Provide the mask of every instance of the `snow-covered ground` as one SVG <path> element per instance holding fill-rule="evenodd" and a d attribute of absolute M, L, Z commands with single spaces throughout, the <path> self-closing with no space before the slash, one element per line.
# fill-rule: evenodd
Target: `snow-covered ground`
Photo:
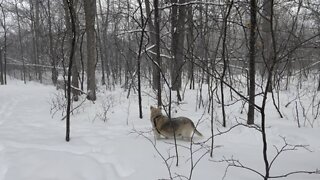
<path fill-rule="evenodd" d="M 0 87 L 0 180 L 118 180 L 122 179 L 135 180 L 169 179 L 169 171 L 163 158 L 167 160 L 172 178 L 183 179 L 190 177 L 191 164 L 198 163 L 192 172 L 192 179 L 201 180 L 218 179 L 239 180 L 256 180 L 262 178 L 258 175 L 242 168 L 229 168 L 226 174 L 227 160 L 238 160 L 245 166 L 264 173 L 264 167 L 261 134 L 254 129 L 240 126 L 223 135 L 215 137 L 214 142 L 215 146 L 212 159 L 207 152 L 211 142 L 194 144 L 192 148 L 194 153 L 191 157 L 190 143 L 178 140 L 179 166 L 175 166 L 176 158 L 169 158 L 175 156 L 175 150 L 171 140 L 154 140 L 151 130 L 149 106 L 156 104 L 151 91 L 145 90 L 143 94 L 143 119 L 138 119 L 138 106 L 136 94 L 127 99 L 127 93 L 119 88 L 114 91 L 99 90 L 98 99 L 95 103 L 86 101 L 74 111 L 71 121 L 71 142 L 65 142 L 65 123 L 59 110 L 53 117 L 53 101 L 60 93 L 52 86 L 29 82 L 25 85 L 21 81 L 10 80 L 8 85 Z M 267 114 L 267 122 L 268 148 L 270 163 L 276 152 L 276 147 L 280 150 L 284 143 L 283 136 L 288 144 L 307 145 L 307 149 L 303 148 L 282 153 L 273 164 L 271 171 L 271 176 L 280 175 L 299 170 L 315 171 L 320 168 L 320 119 L 316 119 L 311 128 L 307 121 L 304 126 L 302 115 L 300 120 L 302 127 L 298 129 L 295 117 L 295 103 L 281 110 L 285 117 L 280 119 L 272 103 L 268 101 Z M 183 115 L 191 118 L 196 122 L 201 119 L 198 129 L 203 133 L 204 138 L 195 138 L 195 142 L 202 142 L 210 138 L 210 125 L 209 114 L 204 114 L 204 109 L 196 109 L 196 90 L 186 90 L 184 103 L 178 108 L 174 106 L 174 116 Z M 236 125 L 236 118 L 240 123 L 246 118 L 245 113 L 240 115 L 241 103 L 227 107 L 228 126 Z M 320 180 L 320 175 L 297 174 L 282 179 L 293 180 Z M 215 114 L 216 119 L 221 120 L 221 108 L 216 104 L 216 110 Z M 214 133 L 218 133 L 217 127 L 221 131 L 227 131 L 229 128 L 221 128 L 220 124 L 215 122 Z M 291 101 L 290 93 L 282 98 L 283 105 Z M 77 106 L 83 99 L 73 106 Z M 303 102 L 312 102 L 307 99 Z"/>

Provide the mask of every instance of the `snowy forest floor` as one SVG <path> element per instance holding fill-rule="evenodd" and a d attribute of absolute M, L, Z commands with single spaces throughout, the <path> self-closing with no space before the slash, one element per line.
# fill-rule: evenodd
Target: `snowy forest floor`
<path fill-rule="evenodd" d="M 198 162 L 192 173 L 192 179 L 199 180 L 219 179 L 234 180 L 253 180 L 262 179 L 259 175 L 242 168 L 229 168 L 226 173 L 227 160 L 238 160 L 245 166 L 264 174 L 261 133 L 253 128 L 239 126 L 222 135 L 215 137 L 214 142 L 215 147 L 212 159 L 208 153 L 210 141 L 201 144 L 210 137 L 210 114 L 206 113 L 204 108 L 196 109 L 196 102 L 197 90 L 187 90 L 184 95 L 185 99 L 181 105 L 173 107 L 174 116 L 187 116 L 195 122 L 200 121 L 198 129 L 205 136 L 201 138 L 195 137 L 192 148 L 194 152 L 191 157 L 189 142 L 178 140 L 179 166 L 175 166 L 176 161 L 173 140 L 155 140 L 151 132 L 150 113 L 149 107 L 156 104 L 152 91 L 145 90 L 143 94 L 143 119 L 139 119 L 137 96 L 131 92 L 131 96 L 127 99 L 127 92 L 119 88 L 113 91 L 107 91 L 100 87 L 98 91 L 98 99 L 95 103 L 86 101 L 74 111 L 71 120 L 71 142 L 65 142 L 65 123 L 61 109 L 55 113 L 54 102 L 63 102 L 59 97 L 63 98 L 62 92 L 57 91 L 52 85 L 43 85 L 31 82 L 25 84 L 19 81 L 10 79 L 9 85 L 0 86 L 0 180 L 118 180 L 122 179 L 135 180 L 169 179 L 169 171 L 159 153 L 166 159 L 173 178 L 177 179 L 190 177 L 191 164 Z M 271 169 L 271 176 L 280 175 L 299 170 L 315 171 L 320 168 L 320 119 L 308 120 L 304 121 L 301 108 L 297 108 L 301 117 L 301 128 L 297 127 L 295 102 L 285 108 L 284 105 L 294 98 L 290 92 L 281 94 L 282 111 L 284 118 L 280 118 L 272 104 L 271 98 L 268 99 L 268 105 L 266 110 L 268 150 L 268 156 L 271 162 L 277 151 L 276 147 L 280 150 L 285 144 L 284 137 L 288 144 L 287 148 L 293 148 L 289 145 L 305 145 L 306 148 L 298 148 L 292 151 L 286 151 L 281 154 L 274 163 Z M 216 135 L 219 131 L 227 131 L 238 122 L 243 122 L 246 117 L 245 112 L 241 114 L 241 102 L 226 107 L 228 127 L 222 128 L 219 122 L 221 118 L 221 107 L 216 103 L 214 132 Z M 297 174 L 281 179 L 292 180 L 320 180 L 320 175 Z M 260 116 L 256 112 L 256 123 L 260 122 Z M 305 98 L 304 102 L 311 104 L 312 99 Z M 83 98 L 72 106 L 75 107 L 82 102 Z"/>

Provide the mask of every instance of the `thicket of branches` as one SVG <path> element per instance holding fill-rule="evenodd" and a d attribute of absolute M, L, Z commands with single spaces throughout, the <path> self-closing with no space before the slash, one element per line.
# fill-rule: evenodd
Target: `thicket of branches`
<path fill-rule="evenodd" d="M 248 105 L 247 125 L 260 124 L 258 130 L 262 136 L 265 173 L 257 173 L 265 179 L 273 178 L 269 173 L 273 161 L 267 155 L 268 147 L 265 129 L 265 110 L 267 98 L 271 98 L 279 116 L 282 117 L 279 95 L 281 90 L 288 90 L 294 83 L 297 88 L 297 96 L 285 106 L 291 105 L 295 102 L 298 126 L 302 126 L 298 109 L 303 109 L 304 125 L 314 126 L 314 120 L 319 116 L 320 104 L 315 92 L 311 107 L 311 118 L 306 111 L 302 99 L 301 88 L 308 85 L 304 80 L 312 78 L 314 82 L 311 89 L 320 91 L 320 3 L 316 0 L 194 0 L 119 0 L 115 1 L 107 0 L 65 0 L 61 1 L 39 0 L 0 0 L 0 23 L 1 27 L 0 42 L 0 83 L 5 85 L 9 74 L 26 82 L 35 81 L 42 83 L 52 83 L 58 87 L 62 80 L 65 90 L 69 90 L 68 97 L 76 101 L 81 93 L 86 93 L 88 100 L 96 100 L 95 90 L 97 85 L 103 85 L 109 89 L 119 85 L 130 93 L 132 89 L 139 91 L 140 117 L 142 119 L 141 96 L 141 83 L 155 89 L 158 105 L 166 107 L 170 118 L 172 101 L 178 104 L 183 100 L 183 92 L 186 88 L 198 90 L 197 107 L 206 107 L 211 116 L 211 126 L 213 126 L 214 116 L 214 103 L 221 105 L 221 124 L 225 127 L 229 125 L 226 113 L 227 103 L 242 102 L 244 107 Z M 242 167 L 240 163 L 232 159 L 226 161 L 231 166 Z M 169 90 L 169 101 L 162 98 L 164 87 Z M 258 112 L 261 119 L 256 123 L 254 112 Z M 288 144 L 285 140 L 285 146 L 280 150 L 279 154 L 287 150 Z M 212 129 L 211 139 L 213 149 L 214 134 Z M 201 92 L 207 87 L 207 95 Z M 73 68 L 67 67 L 73 61 Z M 171 97 L 171 92 L 175 92 L 176 96 Z M 70 13 L 71 5 L 74 13 Z M 262 101 L 256 102 L 257 97 Z M 65 82 L 69 82 L 66 89 Z M 300 146 L 291 146 L 295 149 Z"/>
<path fill-rule="evenodd" d="M 171 1 L 159 1 L 159 25 L 160 47 L 161 71 L 171 80 L 172 90 L 181 90 L 181 78 L 188 81 L 190 88 L 194 88 L 196 83 L 204 83 L 209 84 L 215 79 L 211 77 L 214 73 L 226 81 L 234 81 L 230 76 L 241 74 L 245 76 L 248 70 L 250 29 L 252 25 L 250 21 L 250 4 L 246 1 L 208 1 L 175 0 Z M 1 12 L 1 83 L 6 83 L 6 75 L 10 74 L 25 80 L 52 81 L 56 84 L 57 74 L 64 75 L 63 69 L 68 63 L 68 53 L 70 49 L 68 42 L 71 28 L 68 24 L 69 19 L 64 1 L 34 0 L 19 0 L 14 1 L 2 0 L 0 4 Z M 137 75 L 137 62 L 140 45 L 141 49 L 140 55 L 141 77 L 151 82 L 155 81 L 153 71 L 156 60 L 156 35 L 154 17 L 154 4 L 148 0 L 143 1 L 121 0 L 117 1 L 103 0 L 96 0 L 96 7 L 95 26 L 97 69 L 99 82 L 109 87 L 119 83 L 125 88 L 130 88 Z M 272 4 L 273 33 L 275 37 L 275 51 L 277 59 L 276 71 L 273 76 L 279 78 L 289 78 L 296 73 L 306 73 L 318 68 L 317 62 L 319 43 L 319 2 L 311 0 L 304 1 L 298 0 L 276 1 Z M 269 54 L 273 46 L 271 42 L 271 31 L 267 24 L 270 20 L 267 1 L 257 1 L 258 16 L 257 20 L 256 61 L 257 73 L 265 77 L 267 73 L 265 66 L 269 64 Z M 73 73 L 80 81 L 79 87 L 83 88 L 87 64 L 86 49 L 86 26 L 83 0 L 74 0 L 77 34 L 76 49 L 77 69 L 78 73 Z"/>

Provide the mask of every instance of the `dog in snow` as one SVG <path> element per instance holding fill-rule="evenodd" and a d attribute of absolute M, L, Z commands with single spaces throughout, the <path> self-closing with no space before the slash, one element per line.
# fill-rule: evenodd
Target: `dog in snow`
<path fill-rule="evenodd" d="M 193 134 L 197 134 L 198 136 L 202 136 L 202 135 L 196 128 L 193 122 L 193 121 L 186 117 L 181 117 L 171 118 L 171 120 L 166 116 L 163 115 L 160 108 L 158 108 L 151 106 L 150 108 L 151 114 L 150 118 L 152 125 L 153 129 L 152 129 L 155 136 L 158 140 L 162 135 L 165 138 L 173 138 L 175 134 L 176 138 L 179 138 L 184 139 L 191 140 Z"/>

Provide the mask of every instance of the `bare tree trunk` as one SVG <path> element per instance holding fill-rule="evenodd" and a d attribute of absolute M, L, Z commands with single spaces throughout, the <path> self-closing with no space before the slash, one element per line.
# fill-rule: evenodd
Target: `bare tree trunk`
<path fill-rule="evenodd" d="M 15 0 L 15 8 L 17 17 L 18 29 L 19 38 L 20 52 L 20 57 L 23 65 L 22 69 L 23 67 L 23 78 L 22 78 L 25 84 L 26 84 L 26 72 L 25 63 L 24 54 L 22 41 L 21 28 L 20 20 L 20 16 L 18 8 L 18 4 L 17 0 Z"/>
<path fill-rule="evenodd" d="M 227 13 L 224 20 L 223 30 L 222 45 L 222 54 L 223 66 L 223 70 L 222 74 L 220 78 L 220 85 L 221 97 L 222 111 L 223 123 L 223 127 L 226 127 L 226 116 L 225 112 L 224 97 L 224 88 L 223 83 L 224 85 L 224 79 L 226 72 L 228 64 L 226 57 L 226 43 L 228 22 L 228 18 L 230 14 L 233 4 L 233 0 L 229 3 Z"/>
<path fill-rule="evenodd" d="M 187 40 L 188 48 L 187 54 L 189 63 L 188 61 L 189 68 L 188 66 L 188 79 L 190 82 L 189 90 L 190 89 L 194 89 L 195 87 L 195 80 L 194 75 L 195 71 L 194 66 L 194 42 L 193 42 L 194 40 L 193 25 L 194 27 L 192 5 L 191 5 L 187 7 L 187 13 L 188 25 Z"/>
<path fill-rule="evenodd" d="M 7 67 L 6 69 L 7 65 L 7 35 L 8 29 L 7 31 L 6 15 L 3 7 L 0 5 L 2 13 L 3 18 L 3 22 L 1 22 L 2 28 L 3 26 L 4 36 L 4 41 L 3 54 L 2 67 L 2 71 L 0 71 L 4 74 L 2 74 L 3 82 L 5 84 L 7 84 Z"/>
<path fill-rule="evenodd" d="M 149 31 L 150 33 L 150 40 L 153 47 L 151 48 L 152 54 L 151 52 L 152 70 L 152 86 L 154 90 L 157 90 L 157 96 L 158 104 L 159 108 L 162 104 L 161 95 L 161 67 L 160 46 L 160 35 L 159 18 L 159 14 L 158 9 L 154 9 L 154 24 L 151 19 L 152 18 L 149 18 L 147 22 Z M 151 17 L 150 1 L 149 0 L 145 0 L 145 4 L 147 16 L 148 17 Z M 152 3 L 158 7 L 158 1 Z"/>
<path fill-rule="evenodd" d="M 76 38 L 74 47 L 73 64 L 74 64 L 72 70 L 72 81 L 71 79 L 72 86 L 73 88 L 72 89 L 73 99 L 74 101 L 78 101 L 78 96 L 80 95 L 80 91 L 78 90 L 80 85 L 79 86 L 80 72 L 80 60 L 78 52 L 77 54 L 78 46 L 78 42 L 80 30 L 80 26 L 78 16 L 75 12 L 74 14 L 74 18 L 75 26 L 76 30 L 75 31 Z M 73 8 L 76 9 L 79 5 L 79 0 L 73 0 Z M 72 30 L 72 28 L 69 29 Z M 69 40 L 72 41 L 72 39 Z M 72 33 L 74 32 L 69 32 Z M 83 82 L 83 79 L 82 80 Z"/>
<path fill-rule="evenodd" d="M 0 85 L 4 85 L 4 72 L 3 63 L 2 52 L 0 48 Z"/>
<path fill-rule="evenodd" d="M 132 43 L 131 37 L 131 33 L 128 33 L 125 38 L 127 42 L 126 43 L 127 47 L 128 46 L 126 49 L 124 58 L 125 58 L 125 78 L 124 88 L 130 92 L 131 85 L 129 85 L 130 77 L 132 80 L 132 71 L 131 71 L 133 63 L 132 65 L 131 45 Z M 126 0 L 127 9 L 126 24 L 128 31 L 130 28 L 130 1 L 128 0 Z"/>
<path fill-rule="evenodd" d="M 171 67 L 171 78 L 172 90 L 177 91 L 177 100 L 180 101 L 182 100 L 179 92 L 181 88 L 181 79 L 182 69 L 184 62 L 184 38 L 185 32 L 184 27 L 185 29 L 186 8 L 184 5 L 182 5 L 178 6 L 174 4 L 172 5 L 171 26 L 171 31 L 172 37 L 171 46 L 173 58 L 173 63 Z M 185 3 L 187 1 L 185 0 L 179 0 L 179 4 Z M 172 3 L 176 3 L 178 1 L 174 0 L 176 1 Z"/>
<path fill-rule="evenodd" d="M 87 98 L 89 100 L 95 101 L 96 99 L 96 82 L 95 78 L 96 58 L 96 51 L 95 24 L 96 4 L 96 0 L 84 0 L 84 8 L 85 14 L 87 45 L 87 89 L 88 93 Z"/>
<path fill-rule="evenodd" d="M 79 67 L 80 65 L 79 58 L 76 58 L 77 41 L 76 39 L 73 55 L 73 65 L 71 79 L 71 84 L 73 88 L 72 87 L 73 100 L 76 101 L 78 100 L 78 96 L 80 95 L 80 91 L 77 90 L 78 87 L 79 89 Z M 70 13 L 65 13 L 65 18 L 67 30 L 67 40 L 71 45 L 73 40 L 72 37 L 72 27 Z M 75 14 L 73 14 L 75 19 L 74 19 L 76 31 L 76 38 L 77 40 L 79 29 L 78 25 L 79 26 L 76 21 L 77 17 L 77 15 Z M 73 0 L 73 8 L 76 8 L 78 3 L 78 0 Z M 65 12 L 69 12 L 67 4 L 64 4 Z M 66 46 L 71 49 L 70 45 Z"/>
<path fill-rule="evenodd" d="M 80 65 L 80 61 L 78 57 L 77 49 L 78 45 L 78 41 L 77 40 L 79 36 L 79 32 L 80 26 L 78 22 L 77 21 L 78 17 L 77 14 L 74 14 L 76 30 L 76 40 L 74 49 L 73 62 L 72 75 L 71 79 L 72 87 L 75 87 L 73 88 L 72 89 L 73 99 L 74 101 L 78 101 L 78 96 L 80 95 L 80 91 L 76 89 L 80 88 L 79 87 L 79 79 Z M 73 7 L 76 8 L 78 4 L 78 0 L 76 0 L 72 1 L 74 2 Z M 72 41 L 72 39 L 69 40 Z M 70 29 L 72 29 L 71 27 Z M 71 31 L 70 33 L 72 33 Z"/>
<path fill-rule="evenodd" d="M 154 5 L 154 12 L 155 36 L 155 42 L 156 58 L 155 60 L 157 68 L 156 71 L 155 78 L 157 85 L 157 93 L 158 107 L 161 107 L 162 105 L 161 92 L 161 66 L 160 47 L 160 25 L 159 8 L 158 10 L 159 1 L 157 0 L 155 0 L 153 1 Z"/>
<path fill-rule="evenodd" d="M 320 18 L 319 16 L 318 23 L 318 34 L 320 34 Z M 319 75 L 318 86 L 317 91 L 320 91 L 320 77 Z M 320 64 L 318 64 L 318 73 L 320 76 Z M 318 51 L 318 57 L 320 57 L 320 51 Z M 319 40 L 320 42 L 320 37 L 318 38 Z M 319 14 L 320 16 L 320 11 Z"/>
<path fill-rule="evenodd" d="M 107 48 L 107 38 L 108 40 L 107 34 L 109 25 L 109 21 L 110 5 L 110 0 L 107 0 L 107 11 L 105 17 L 103 15 L 103 25 L 102 29 L 103 33 L 103 39 L 102 43 L 104 51 L 105 61 L 105 69 L 106 71 L 108 84 L 110 85 L 111 68 L 110 67 L 110 59 L 108 59 Z M 102 8 L 101 4 L 99 4 L 99 7 Z M 101 3 L 101 0 L 99 0 L 99 3 Z M 102 13 L 102 10 L 101 11 Z"/>
<path fill-rule="evenodd" d="M 67 98 L 67 107 L 66 126 L 66 140 L 67 142 L 70 141 L 70 118 L 71 100 L 71 78 L 72 68 L 74 56 L 76 40 L 76 31 L 75 18 L 75 14 L 73 0 L 64 0 L 65 4 L 67 5 L 68 11 L 69 15 L 71 23 L 72 31 L 72 37 L 70 54 L 69 59 L 68 78 Z"/>
<path fill-rule="evenodd" d="M 36 52 L 34 51 L 36 51 L 35 44 L 35 38 L 34 21 L 35 21 L 34 18 L 34 9 L 33 0 L 29 0 L 30 16 L 31 23 L 30 21 L 31 37 L 32 37 L 31 41 L 31 44 L 32 48 L 31 46 L 32 51 L 30 56 L 31 58 L 30 62 L 31 61 L 35 66 L 37 64 L 36 55 L 35 57 Z M 37 67 L 33 67 L 35 68 L 33 69 L 36 77 L 37 77 Z M 29 81 L 31 81 L 32 76 L 30 74 L 30 69 L 29 71 Z"/>
<path fill-rule="evenodd" d="M 147 20 L 150 37 L 151 45 L 154 46 L 154 47 L 150 49 L 152 50 L 150 51 L 155 52 L 156 38 L 155 29 L 154 24 L 151 18 L 150 18 Z M 156 64 L 152 63 L 152 86 L 154 90 L 158 89 L 158 86 L 159 76 L 157 76 L 158 72 L 158 68 Z M 147 17 L 151 17 L 151 13 L 150 4 L 149 0 L 145 0 L 145 5 L 146 9 Z M 153 53 L 151 53 L 151 59 L 152 61 L 156 61 L 156 55 Z"/>
<path fill-rule="evenodd" d="M 141 58 L 142 46 L 145 32 L 145 28 L 146 28 L 144 19 L 142 3 L 141 0 L 137 0 L 139 5 L 140 14 L 141 22 L 141 34 L 139 48 L 137 60 L 137 70 L 138 88 L 138 93 L 139 111 L 139 116 L 141 120 L 143 118 L 142 109 L 142 103 L 141 86 L 141 67 L 140 69 L 141 63 Z"/>
<path fill-rule="evenodd" d="M 255 100 L 255 54 L 256 46 L 255 48 L 256 40 L 257 18 L 257 5 L 256 0 L 251 0 L 250 3 L 250 10 L 251 22 L 250 33 L 249 52 L 249 77 L 250 81 L 249 88 L 249 100 L 248 105 L 249 103 L 248 115 L 247 124 L 254 124 L 254 114 L 255 106 L 254 108 Z"/>
<path fill-rule="evenodd" d="M 83 50 L 84 34 L 86 33 L 82 33 L 80 36 L 82 37 L 78 39 L 80 39 L 79 52 L 81 67 L 81 90 L 84 91 L 84 85 L 85 71 L 83 54 Z"/>
<path fill-rule="evenodd" d="M 276 51 L 276 46 L 275 35 L 273 27 L 273 21 L 274 11 L 273 13 L 274 0 L 271 0 L 267 2 L 271 4 L 267 5 L 270 7 L 269 11 L 270 13 L 268 17 L 269 23 L 270 35 L 269 35 L 271 40 L 270 44 L 271 44 L 270 50 L 272 55 L 269 60 L 268 74 L 267 79 L 265 91 L 263 97 L 261 112 L 261 129 L 263 144 L 263 156 L 265 167 L 265 173 L 264 180 L 268 180 L 270 175 L 270 165 L 267 152 L 268 148 L 267 139 L 266 129 L 265 124 L 266 126 L 265 115 L 265 111 L 266 103 L 268 92 L 272 91 L 272 75 L 275 69 L 275 67 L 277 62 Z"/>
<path fill-rule="evenodd" d="M 52 67 L 51 74 L 52 74 L 51 78 L 54 85 L 56 85 L 58 77 L 57 63 L 56 56 L 54 54 L 53 42 L 52 25 L 51 7 L 51 3 L 49 3 L 53 1 L 47 0 L 48 15 L 48 19 L 49 41 L 49 55 L 51 62 Z"/>
<path fill-rule="evenodd" d="M 318 86 L 317 91 L 320 91 L 320 77 L 318 81 Z M 319 74 L 320 74 L 320 73 L 319 72 Z"/>
<path fill-rule="evenodd" d="M 318 77 L 319 78 L 318 81 L 318 86 L 317 91 L 320 91 L 320 76 Z M 320 68 L 320 64 L 318 64 L 318 74 L 320 75 Z M 319 56 L 320 58 L 320 51 L 318 51 Z M 320 27 L 318 31 L 319 31 L 320 34 Z"/>
<path fill-rule="evenodd" d="M 102 73 L 102 77 L 101 81 L 102 85 L 104 85 L 106 84 L 105 79 L 105 61 L 106 57 L 104 55 L 106 54 L 103 52 L 107 50 L 105 48 L 104 50 L 103 41 L 103 37 L 100 26 L 100 22 L 98 20 L 98 12 L 97 15 L 97 35 L 97 40 L 99 44 L 99 51 L 101 63 Z M 99 5 L 101 20 L 101 25 L 104 21 L 104 18 L 102 10 L 101 0 L 99 0 Z"/>
<path fill-rule="evenodd" d="M 29 0 L 30 12 L 31 24 L 32 42 L 32 60 L 35 66 L 34 65 L 36 79 L 38 79 L 42 84 L 42 75 L 39 58 L 39 40 L 40 26 L 39 21 L 40 19 L 39 0 Z"/>
<path fill-rule="evenodd" d="M 262 54 L 262 59 L 264 63 L 261 64 L 265 66 L 263 68 L 262 66 L 263 72 L 262 74 L 267 74 L 267 78 L 269 75 L 269 73 L 272 73 L 270 70 L 272 63 L 273 53 L 273 49 L 271 33 L 272 30 L 270 24 L 272 23 L 271 20 L 271 12 L 273 4 L 272 5 L 271 0 L 264 0 L 263 4 L 263 8 L 262 15 L 263 15 L 262 20 L 262 26 L 261 24 L 262 32 L 261 30 L 262 36 L 262 40 L 261 40 L 263 45 Z M 269 92 L 271 92 L 273 88 L 273 81 L 271 77 L 270 84 L 267 90 Z M 272 78 L 272 74 L 271 75 Z"/>
<path fill-rule="evenodd" d="M 40 57 L 40 40 L 39 42 L 40 34 L 40 0 L 35 0 L 35 23 L 34 27 L 35 37 L 35 57 L 37 68 L 36 68 L 38 76 L 40 83 L 42 83 L 42 70 Z"/>

